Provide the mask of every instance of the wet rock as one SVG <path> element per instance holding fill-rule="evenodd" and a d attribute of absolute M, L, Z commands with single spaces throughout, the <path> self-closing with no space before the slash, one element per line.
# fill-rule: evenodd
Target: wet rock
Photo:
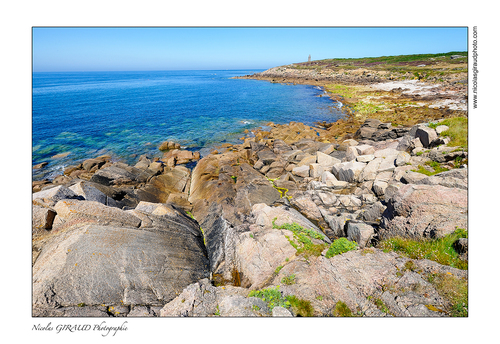
<path fill-rule="evenodd" d="M 48 163 L 47 162 L 44 162 L 37 164 L 32 167 L 34 169 L 40 169 L 48 165 Z"/>
<path fill-rule="evenodd" d="M 170 141 L 165 141 L 158 147 L 160 151 L 165 151 L 175 149 L 180 149 L 180 144 Z"/>

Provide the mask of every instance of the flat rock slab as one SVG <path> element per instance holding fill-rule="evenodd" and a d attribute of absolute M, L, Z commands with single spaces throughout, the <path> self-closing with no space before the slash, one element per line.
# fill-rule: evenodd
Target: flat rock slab
<path fill-rule="evenodd" d="M 152 305 L 161 306 L 173 299 L 188 285 L 208 276 L 208 262 L 201 239 L 184 230 L 150 231 L 124 227 L 89 225 L 75 228 L 61 233 L 52 239 L 43 249 L 33 268 L 33 299 L 34 315 L 44 312 L 40 310 L 83 305 L 89 306 L 110 305 Z"/>

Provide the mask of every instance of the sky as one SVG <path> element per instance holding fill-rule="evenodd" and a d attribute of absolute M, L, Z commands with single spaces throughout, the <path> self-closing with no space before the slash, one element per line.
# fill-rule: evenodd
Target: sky
<path fill-rule="evenodd" d="M 349 58 L 431 53 L 443 53 L 453 51 L 467 51 L 467 27 L 32 27 L 32 56 L 33 72 L 94 71 L 192 70 L 229 69 L 266 69 L 277 66 L 307 61 L 308 55 L 314 60 L 333 58 Z"/>

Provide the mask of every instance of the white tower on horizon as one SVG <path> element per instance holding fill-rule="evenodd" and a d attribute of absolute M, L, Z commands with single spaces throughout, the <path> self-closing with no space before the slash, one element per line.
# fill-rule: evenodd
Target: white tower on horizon
<path fill-rule="evenodd" d="M 311 55 L 309 54 L 308 58 L 308 62 L 311 62 Z"/>

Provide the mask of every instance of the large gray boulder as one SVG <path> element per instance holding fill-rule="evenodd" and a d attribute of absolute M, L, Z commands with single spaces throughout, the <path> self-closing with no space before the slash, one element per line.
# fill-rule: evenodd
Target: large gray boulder
<path fill-rule="evenodd" d="M 112 307 L 140 305 L 161 306 L 173 299 L 188 285 L 209 276 L 208 261 L 201 236 L 195 227 L 190 231 L 171 222 L 165 222 L 163 227 L 148 230 L 129 227 L 107 226 L 93 224 L 73 227 L 55 234 L 43 248 L 33 267 L 33 316 L 53 314 L 55 309 L 63 307 L 83 307 L 96 313 L 108 310 Z M 97 313 L 92 316 L 102 316 Z"/>
<path fill-rule="evenodd" d="M 467 228 L 467 210 L 468 208 L 467 191 L 462 189 L 445 187 L 440 185 L 420 185 L 408 184 L 400 187 L 388 201 L 387 208 L 383 215 L 381 225 L 381 235 L 385 237 L 396 236 L 425 237 L 441 237 L 452 232 L 457 228 Z"/>
<path fill-rule="evenodd" d="M 107 186 L 112 185 L 133 185 L 139 183 L 144 183 L 155 174 L 121 163 L 116 163 L 112 165 L 99 170 L 94 173 L 90 180 L 90 181 L 102 184 Z"/>

